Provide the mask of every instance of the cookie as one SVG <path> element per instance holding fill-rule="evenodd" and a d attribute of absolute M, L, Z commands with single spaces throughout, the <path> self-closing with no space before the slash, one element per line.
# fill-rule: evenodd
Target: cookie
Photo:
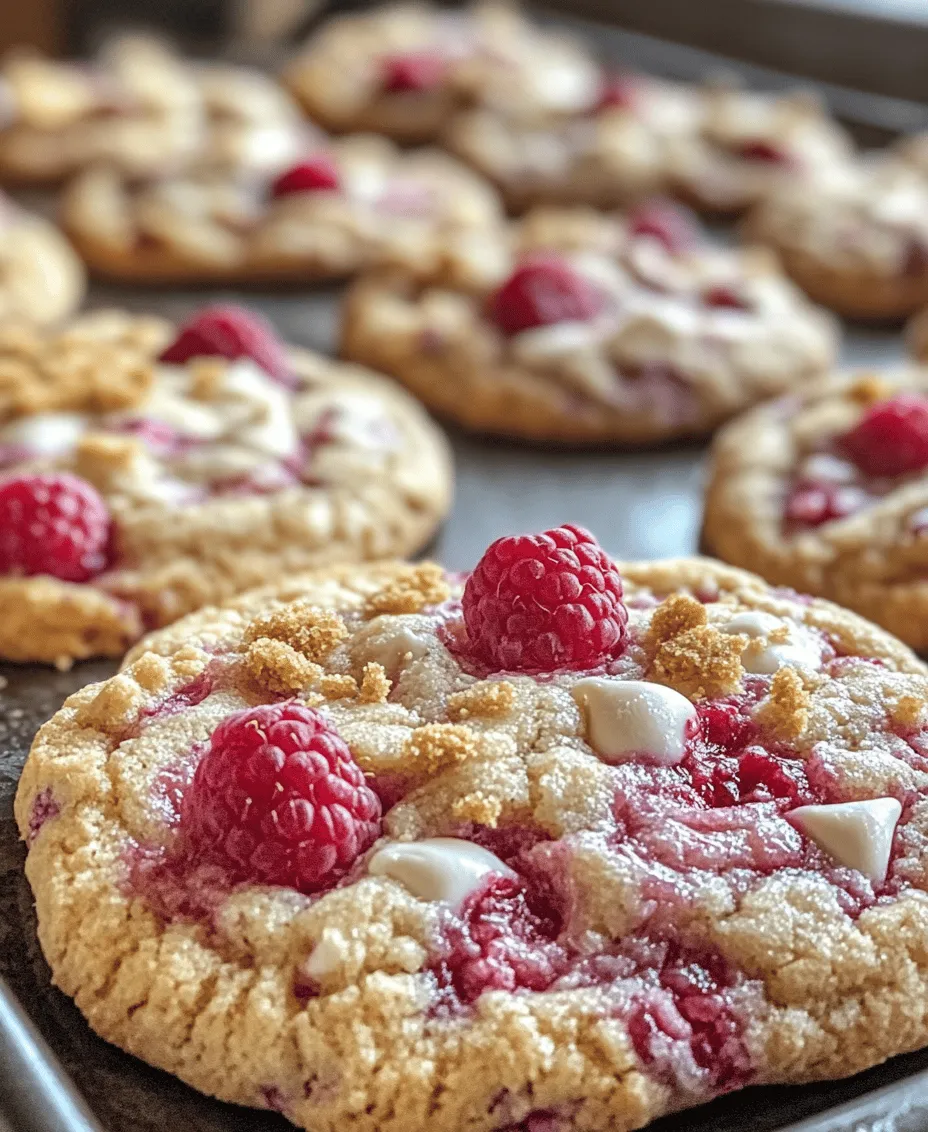
<path fill-rule="evenodd" d="M 161 321 L 111 313 L 86 316 L 53 336 L 0 327 L 0 658 L 59 664 L 91 656 L 119 656 L 142 632 L 285 572 L 326 563 L 413 553 L 430 537 L 448 509 L 452 468 L 444 439 L 411 398 L 378 375 L 279 344 L 266 323 L 238 308 L 210 308 L 177 332 Z"/>
<path fill-rule="evenodd" d="M 252 70 L 217 64 L 192 64 L 175 55 L 159 41 L 140 36 L 117 39 L 90 66 L 53 60 L 23 51 L 8 57 L 0 67 L 0 180 L 31 184 L 58 182 L 94 162 L 103 161 L 131 176 L 156 175 L 194 163 L 207 166 L 275 168 L 293 159 L 305 146 L 308 129 L 296 105 L 274 81 Z"/>
<path fill-rule="evenodd" d="M 600 1132 L 630 1128 L 749 1084 L 795 1083 L 850 1074 L 928 1042 L 925 733 L 928 673 L 895 639 L 845 609 L 768 587 L 753 575 L 699 558 L 614 566 L 586 532 L 571 526 L 493 544 L 466 583 L 432 565 L 347 567 L 305 575 L 190 618 L 152 637 L 116 678 L 79 690 L 37 735 L 15 801 L 44 949 L 57 983 L 103 1037 L 202 1090 L 231 1102 L 274 1110 L 312 1132 L 445 1132 L 556 1128 Z"/>
<path fill-rule="evenodd" d="M 599 68 L 584 50 L 562 34 L 537 28 L 511 7 L 490 2 L 451 12 L 416 4 L 398 4 L 330 19 L 285 69 L 284 81 L 312 119 L 333 132 L 373 131 L 406 143 L 435 141 L 459 108 L 480 105 L 527 117 L 584 110 L 596 97 L 600 80 Z"/>
<path fill-rule="evenodd" d="M 747 234 L 775 248 L 786 270 L 812 298 L 847 316 L 860 319 L 904 319 L 928 302 L 928 176 L 891 154 L 840 164 L 808 181 L 786 182 L 765 200 L 748 219 Z"/>
<path fill-rule="evenodd" d="M 435 411 L 476 431 L 567 443 L 648 443 L 703 434 L 742 408 L 822 373 L 834 356 L 837 332 L 830 318 L 806 303 L 763 249 L 726 250 L 709 246 L 686 213 L 666 203 L 653 202 L 619 218 L 582 210 L 548 210 L 532 214 L 517 228 L 511 253 L 476 261 L 465 246 L 453 271 L 460 281 L 457 287 L 411 275 L 380 273 L 361 280 L 350 292 L 343 312 L 342 355 L 392 374 Z"/>
<path fill-rule="evenodd" d="M 374 266 L 393 263 L 424 271 L 441 271 L 448 240 L 458 231 L 475 244 L 474 255 L 497 240 L 502 211 L 494 191 L 478 176 L 437 150 L 404 155 L 385 139 L 361 135 L 307 153 L 297 164 L 274 175 L 257 176 L 253 168 L 236 177 L 225 171 L 195 171 L 139 183 L 105 167 L 85 172 L 64 194 L 62 223 L 92 270 L 101 276 L 128 281 L 243 283 L 263 281 L 305 282 L 339 279 Z"/>
<path fill-rule="evenodd" d="M 707 491 L 703 534 L 706 549 L 729 562 L 753 568 L 770 581 L 828 597 L 875 620 L 920 651 L 928 649 L 928 586 L 924 581 L 928 541 L 928 371 L 914 366 L 875 373 L 836 376 L 781 400 L 762 406 L 729 425 L 716 437 Z"/>
<path fill-rule="evenodd" d="M 8 197 L 0 192 L 0 322 L 27 320 L 40 325 L 51 324 L 71 315 L 80 305 L 86 289 L 86 281 L 83 266 L 69 243 L 55 225 L 41 217 L 22 208 Z"/>
<path fill-rule="evenodd" d="M 592 102 L 578 112 L 528 119 L 483 108 L 462 112 L 451 121 L 445 135 L 446 146 L 496 183 L 514 212 L 542 203 L 585 204 L 608 209 L 655 192 L 672 192 L 696 207 L 717 214 L 737 214 L 758 201 L 787 174 L 790 178 L 831 164 L 851 151 L 846 136 L 813 99 L 803 95 L 776 96 L 708 86 L 697 87 L 634 74 L 605 75 Z"/>

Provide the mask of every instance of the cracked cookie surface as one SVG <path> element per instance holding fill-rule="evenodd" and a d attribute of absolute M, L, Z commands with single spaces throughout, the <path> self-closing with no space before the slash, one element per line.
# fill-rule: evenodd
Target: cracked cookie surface
<path fill-rule="evenodd" d="M 15 804 L 37 903 L 41 942 L 56 979 L 102 1036 L 212 1095 L 281 1112 L 296 1124 L 324 1132 L 351 1124 L 369 1132 L 514 1128 L 625 1129 L 748 1083 L 793 1083 L 849 1074 L 928 1040 L 926 871 L 928 674 L 907 648 L 851 613 L 706 559 L 620 565 L 628 617 L 627 636 L 594 671 L 492 672 L 470 655 L 460 602 L 462 582 L 432 566 L 372 565 L 315 572 L 195 614 L 138 645 L 119 676 L 76 693 L 37 735 Z M 212 857 L 184 858 L 190 792 L 204 789 L 198 767 L 242 721 L 293 719 L 270 766 L 288 767 L 285 789 L 335 763 L 334 731 L 382 805 L 381 836 L 323 892 L 249 882 Z M 275 839 L 312 818 L 301 803 L 287 802 Z M 249 665 L 257 641 L 262 647 L 269 669 Z M 278 868 L 266 853 L 255 866 Z"/>
<path fill-rule="evenodd" d="M 411 553 L 428 539 L 448 509 L 452 474 L 445 440 L 413 400 L 381 376 L 301 350 L 280 351 L 281 372 L 271 375 L 254 362 L 204 356 L 173 364 L 156 360 L 175 332 L 162 320 L 108 313 L 85 316 L 52 336 L 14 328 L 0 329 L 0 495 L 16 481 L 39 493 L 52 476 L 78 477 L 110 524 L 101 560 L 90 572 L 42 574 L 28 545 L 29 531 L 20 532 L 19 550 L 8 537 L 0 543 L 7 573 L 0 577 L 0 652 L 8 659 L 63 663 L 90 655 L 120 655 L 143 631 L 287 571 L 332 561 L 365 559 Z"/>
<path fill-rule="evenodd" d="M 342 355 L 392 374 L 435 411 L 477 431 L 572 443 L 645 443 L 703 434 L 746 406 L 826 371 L 834 356 L 838 332 L 829 317 L 806 301 L 763 249 L 728 250 L 710 246 L 684 212 L 671 204 L 651 203 L 620 217 L 579 209 L 536 210 L 515 228 L 509 245 L 497 244 L 495 256 L 475 256 L 469 242 L 451 241 L 445 280 L 412 273 L 371 273 L 350 290 L 342 315 Z"/>

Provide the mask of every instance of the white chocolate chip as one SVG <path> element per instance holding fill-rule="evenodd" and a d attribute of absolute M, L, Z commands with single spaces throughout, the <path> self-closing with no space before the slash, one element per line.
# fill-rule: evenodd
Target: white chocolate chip
<path fill-rule="evenodd" d="M 58 413 L 41 413 L 17 419 L 0 429 L 0 443 L 20 445 L 29 450 L 29 456 L 55 456 L 71 451 L 86 430 L 87 418 L 82 414 L 62 412 Z"/>
<path fill-rule="evenodd" d="M 228 368 L 223 385 L 223 395 L 235 397 L 247 412 L 247 418 L 235 432 L 235 441 L 273 457 L 284 458 L 294 455 L 300 445 L 291 412 L 291 394 L 252 362 L 239 361 Z"/>
<path fill-rule="evenodd" d="M 321 939 L 315 946 L 303 965 L 303 969 L 310 978 L 318 982 L 323 982 L 337 971 L 344 958 L 346 941 L 340 932 L 335 929 L 327 927 L 323 931 Z"/>
<path fill-rule="evenodd" d="M 741 659 L 746 671 L 755 674 L 771 675 L 784 666 L 811 669 L 819 668 L 822 660 L 821 647 L 813 635 L 801 627 L 762 611 L 751 611 L 736 615 L 722 629 L 724 633 L 745 635 L 753 639 L 743 652 Z M 767 638 L 775 631 L 784 627 L 789 631 L 789 639 L 781 642 L 761 644 L 761 639 Z"/>
<path fill-rule="evenodd" d="M 791 811 L 789 816 L 800 830 L 840 864 L 863 873 L 875 884 L 881 884 L 886 877 L 895 829 L 901 815 L 901 804 L 894 798 L 885 798 L 833 804 L 803 806 Z"/>
<path fill-rule="evenodd" d="M 369 875 L 388 876 L 404 885 L 415 897 L 429 901 L 443 902 L 456 908 L 492 873 L 515 879 L 517 874 L 491 852 L 469 841 L 455 838 L 436 838 L 413 842 L 394 842 L 386 845 L 375 853 L 368 863 Z"/>
<path fill-rule="evenodd" d="M 428 651 L 428 640 L 408 626 L 391 619 L 380 619 L 371 623 L 363 637 L 359 637 L 358 644 L 363 650 L 363 659 L 367 662 L 375 662 L 381 665 L 390 679 L 395 681 L 398 674 L 407 664 L 424 656 Z"/>
<path fill-rule="evenodd" d="M 588 348 L 603 338 L 603 329 L 598 323 L 590 321 L 565 321 L 558 323 L 526 330 L 514 336 L 511 342 L 512 351 L 516 359 L 527 364 L 538 361 L 544 361 L 561 355 Z"/>
<path fill-rule="evenodd" d="M 580 681 L 571 688 L 571 693 L 585 715 L 588 743 L 605 762 L 616 763 L 641 755 L 663 765 L 673 765 L 679 762 L 685 753 L 687 732 L 697 714 L 691 703 L 680 693 L 668 687 L 644 681 L 610 679 L 605 677 L 591 677 Z"/>

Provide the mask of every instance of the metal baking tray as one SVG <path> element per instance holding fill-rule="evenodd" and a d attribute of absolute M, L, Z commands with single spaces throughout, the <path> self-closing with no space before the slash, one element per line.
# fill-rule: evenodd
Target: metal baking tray
<path fill-rule="evenodd" d="M 90 1030 L 71 1001 L 54 988 L 36 939 L 32 897 L 22 870 L 24 855 L 11 814 L 17 778 L 35 731 L 73 690 L 116 671 L 114 662 L 84 662 L 65 674 L 34 666 L 0 666 L 0 1132 L 284 1132 L 291 1127 L 282 1117 L 227 1105 L 205 1097 L 99 1039 Z M 457 492 L 453 513 L 427 552 L 453 569 L 467 569 L 494 538 L 518 530 L 539 530 L 568 520 L 592 528 L 606 548 L 621 557 L 642 558 L 691 554 L 697 550 L 705 446 L 695 444 L 642 452 L 556 451 L 478 438 L 450 430 L 457 463 Z M 806 1087 L 749 1089 L 652 1125 L 654 1132 L 732 1132 L 750 1127 L 755 1132 L 925 1132 L 928 1128 L 928 1054 L 927 1050 L 895 1060 L 848 1080 Z M 272 319 L 287 340 L 331 352 L 335 338 L 338 292 L 333 289 L 307 293 L 250 291 L 244 299 Z M 729 61 L 632 33 L 606 29 L 605 42 L 618 60 L 638 59 L 651 70 L 686 78 Z M 824 93 L 844 115 L 877 132 L 928 124 L 928 107 L 892 99 L 875 99 L 839 88 L 824 88 Z M 140 290 L 94 286 L 90 307 L 120 306 L 180 318 L 209 299 L 243 298 L 230 291 Z M 898 331 L 847 328 L 844 361 L 856 367 L 901 359 L 904 346 Z M 758 85 L 782 85 L 774 75 L 734 65 Z"/>

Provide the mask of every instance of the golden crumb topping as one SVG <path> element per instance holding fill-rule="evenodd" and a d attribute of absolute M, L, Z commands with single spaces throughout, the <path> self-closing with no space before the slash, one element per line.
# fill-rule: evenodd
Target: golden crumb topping
<path fill-rule="evenodd" d="M 391 687 L 391 682 L 387 676 L 383 665 L 377 662 L 368 662 L 364 667 L 358 697 L 362 703 L 386 703 Z"/>
<path fill-rule="evenodd" d="M 811 698 L 802 675 L 794 667 L 783 667 L 778 670 L 773 677 L 768 695 L 754 711 L 754 719 L 777 738 L 786 741 L 794 741 L 800 737 L 808 724 Z"/>
<path fill-rule="evenodd" d="M 479 756 L 481 747 L 477 735 L 466 726 L 459 724 L 432 723 L 414 729 L 406 742 L 402 755 L 403 769 L 429 774 Z"/>
<path fill-rule="evenodd" d="M 309 660 L 317 664 L 323 662 L 333 649 L 348 636 L 348 630 L 341 617 L 304 601 L 300 600 L 277 607 L 255 618 L 247 627 L 244 634 L 244 643 L 249 644 L 263 637 L 285 642 Z"/>
<path fill-rule="evenodd" d="M 685 630 L 661 644 L 654 656 L 649 675 L 655 681 L 669 686 L 691 699 L 722 697 L 734 693 L 740 688 L 744 670 L 740 657 L 749 640 L 746 636 L 727 634 L 706 625 L 700 625 Z"/>
<path fill-rule="evenodd" d="M 245 665 L 249 673 L 258 684 L 272 692 L 288 695 L 299 691 L 321 676 L 322 669 L 285 641 L 260 636 L 249 644 L 245 656 Z"/>
<path fill-rule="evenodd" d="M 655 609 L 643 641 L 646 651 L 653 656 L 664 642 L 671 640 L 686 631 L 706 625 L 707 617 L 705 607 L 699 601 L 687 594 L 677 593 L 668 597 Z"/>
<path fill-rule="evenodd" d="M 448 699 L 447 709 L 449 718 L 455 721 L 464 720 L 473 716 L 488 718 L 501 718 L 506 716 L 512 711 L 515 701 L 515 690 L 512 684 L 506 681 L 483 681 L 452 695 Z"/>
<path fill-rule="evenodd" d="M 441 567 L 433 563 L 425 563 L 411 566 L 371 596 L 367 603 L 365 611 L 368 618 L 381 614 L 400 614 L 417 613 L 427 606 L 441 603 L 449 597 L 450 591 Z"/>

